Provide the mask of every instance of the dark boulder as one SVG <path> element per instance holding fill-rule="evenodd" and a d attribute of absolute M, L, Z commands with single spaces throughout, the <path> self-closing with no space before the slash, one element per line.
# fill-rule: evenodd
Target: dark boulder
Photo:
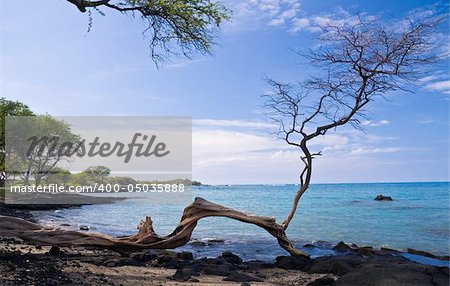
<path fill-rule="evenodd" d="M 215 238 L 211 239 L 208 239 L 207 242 L 209 243 L 213 243 L 220 244 L 225 242 L 225 241 L 224 239 L 220 239 Z"/>
<path fill-rule="evenodd" d="M 389 254 L 396 253 L 400 253 L 400 251 L 398 250 L 393 249 L 385 247 L 381 247 L 380 250 L 381 253 L 385 253 Z"/>
<path fill-rule="evenodd" d="M 341 276 L 335 283 L 336 286 L 370 285 L 413 286 L 426 286 L 430 285 L 437 286 L 449 286 L 449 281 L 448 268 L 441 268 L 422 265 L 406 261 L 385 260 L 380 262 L 369 262 L 356 269 Z"/>
<path fill-rule="evenodd" d="M 205 264 L 207 265 L 202 265 L 200 268 L 202 273 L 209 275 L 227 276 L 231 274 L 232 270 L 231 266 L 228 264 L 221 264 L 215 265 L 213 264 L 209 265 Z"/>
<path fill-rule="evenodd" d="M 428 252 L 414 249 L 408 248 L 407 251 L 410 254 L 418 255 L 427 257 L 440 260 L 449 260 L 449 256 L 438 256 Z"/>
<path fill-rule="evenodd" d="M 193 256 L 192 252 L 188 252 L 184 251 L 184 252 L 177 253 L 177 257 L 183 260 L 193 260 Z"/>
<path fill-rule="evenodd" d="M 339 243 L 335 245 L 332 249 L 339 252 L 346 252 L 351 250 L 352 248 L 346 244 L 342 241 L 339 242 Z"/>
<path fill-rule="evenodd" d="M 232 272 L 232 273 L 224 278 L 223 279 L 224 281 L 243 282 L 253 282 L 251 281 L 258 282 L 262 282 L 264 281 L 260 278 L 250 275 L 238 272 Z"/>
<path fill-rule="evenodd" d="M 207 244 L 205 242 L 197 240 L 193 240 L 195 241 L 191 241 L 190 244 L 193 246 L 206 246 Z"/>
<path fill-rule="evenodd" d="M 344 256 L 338 256 L 320 257 L 313 260 L 311 267 L 308 272 L 311 273 L 316 273 L 327 274 L 331 273 L 339 276 L 351 271 L 358 267 L 367 260 L 359 255 L 351 254 Z"/>
<path fill-rule="evenodd" d="M 373 248 L 373 247 L 368 246 L 364 246 L 357 249 L 357 253 L 361 255 L 366 256 L 378 255 L 381 253 L 377 253 Z"/>
<path fill-rule="evenodd" d="M 160 264 L 158 265 L 157 263 L 157 266 L 162 266 L 166 268 L 173 269 L 183 269 L 187 267 L 189 267 L 194 263 L 191 261 L 187 260 L 183 260 L 176 258 L 173 259 L 165 263 Z"/>
<path fill-rule="evenodd" d="M 304 257 L 300 256 L 296 257 L 292 256 L 277 256 L 275 265 L 280 268 L 287 270 L 297 270 L 306 271 L 310 269 L 311 265 L 311 259 Z"/>
<path fill-rule="evenodd" d="M 103 266 L 110 267 L 129 266 L 138 266 L 142 265 L 138 261 L 131 258 L 127 258 L 124 257 L 120 258 L 116 258 L 106 259 L 102 264 Z"/>
<path fill-rule="evenodd" d="M 58 256 L 62 254 L 62 252 L 59 247 L 55 246 L 52 246 L 48 252 L 47 254 L 51 256 Z"/>
<path fill-rule="evenodd" d="M 307 286 L 324 286 L 333 285 L 334 282 L 335 284 L 335 280 L 331 277 L 326 276 L 317 279 L 307 284 Z"/>
<path fill-rule="evenodd" d="M 130 258 L 132 258 L 138 261 L 142 262 L 146 262 L 150 261 L 155 260 L 159 257 L 158 256 L 156 253 L 149 251 L 145 252 L 142 252 L 134 253 L 130 255 Z"/>
<path fill-rule="evenodd" d="M 378 195 L 374 198 L 374 200 L 379 201 L 391 201 L 394 199 L 390 198 L 392 197 L 381 195 L 382 194 Z"/>
<path fill-rule="evenodd" d="M 265 262 L 254 260 L 256 261 L 251 261 L 245 262 L 239 265 L 239 269 L 246 270 L 251 270 L 251 271 L 263 269 L 272 268 L 273 266 L 273 264 Z"/>
<path fill-rule="evenodd" d="M 79 227 L 80 230 L 85 231 L 89 231 L 90 227 L 89 229 L 89 226 L 83 225 Z"/>
<path fill-rule="evenodd" d="M 158 256 L 155 266 L 168 268 L 173 269 L 180 269 L 191 265 L 193 261 L 187 260 L 183 260 L 178 257 L 176 253 L 166 253 Z"/>
<path fill-rule="evenodd" d="M 188 273 L 185 272 L 181 269 L 177 269 L 175 273 L 170 279 L 173 280 L 181 282 L 189 281 L 188 280 L 192 278 L 191 277 Z"/>
<path fill-rule="evenodd" d="M 222 253 L 222 255 L 218 258 L 221 258 L 228 262 L 228 263 L 235 264 L 241 264 L 243 262 L 241 258 L 238 256 L 229 251 L 226 251 Z"/>

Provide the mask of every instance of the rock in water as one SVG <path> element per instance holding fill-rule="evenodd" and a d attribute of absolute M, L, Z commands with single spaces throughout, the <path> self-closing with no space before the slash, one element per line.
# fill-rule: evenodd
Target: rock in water
<path fill-rule="evenodd" d="M 79 229 L 83 231 L 89 231 L 90 227 L 89 229 L 89 226 L 83 225 L 82 226 L 81 225 Z"/>
<path fill-rule="evenodd" d="M 428 252 L 423 251 L 410 248 L 409 249 L 408 247 L 407 252 L 411 254 L 423 256 L 435 259 L 442 260 L 450 260 L 449 257 L 450 256 L 438 256 Z"/>
<path fill-rule="evenodd" d="M 336 245 L 332 248 L 332 249 L 339 252 L 343 252 L 350 251 L 351 249 L 351 247 L 350 247 L 342 241 L 341 241 Z"/>
<path fill-rule="evenodd" d="M 374 200 L 379 201 L 392 201 L 393 199 L 391 197 L 382 195 L 382 194 L 378 195 L 377 195 Z"/>
<path fill-rule="evenodd" d="M 206 246 L 207 244 L 205 242 L 197 240 L 195 240 L 189 243 L 192 245 L 195 246 Z"/>

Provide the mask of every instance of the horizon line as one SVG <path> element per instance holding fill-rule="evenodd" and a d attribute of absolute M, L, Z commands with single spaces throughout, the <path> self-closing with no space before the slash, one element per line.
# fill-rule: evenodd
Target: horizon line
<path fill-rule="evenodd" d="M 394 181 L 372 182 L 347 182 L 349 183 L 341 182 L 319 183 L 311 183 L 310 186 L 313 185 L 333 185 L 356 184 L 399 184 L 422 183 L 450 183 L 450 180 L 446 181 Z M 228 183 L 210 184 L 199 181 L 202 185 L 200 186 L 234 186 L 255 185 L 253 186 L 270 185 L 276 186 L 283 185 L 299 185 L 299 183 Z"/>

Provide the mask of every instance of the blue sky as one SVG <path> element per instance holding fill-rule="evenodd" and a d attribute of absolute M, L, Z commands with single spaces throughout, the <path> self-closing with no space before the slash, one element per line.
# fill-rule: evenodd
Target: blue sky
<path fill-rule="evenodd" d="M 234 12 L 233 21 L 223 27 L 211 57 L 197 57 L 191 60 L 174 58 L 157 69 L 150 59 L 146 41 L 142 38 L 143 22 L 105 9 L 106 16 L 95 15 L 91 31 L 87 34 L 88 16 L 78 12 L 74 6 L 64 1 L 27 1 L 1 0 L 0 8 L 0 96 L 25 102 L 36 112 L 57 115 L 171 115 L 192 116 L 194 120 L 193 147 L 193 177 L 206 183 L 296 183 L 300 166 L 297 153 L 270 134 L 277 129 L 267 121 L 261 111 L 261 95 L 267 91 L 263 79 L 265 74 L 283 81 L 302 79 L 308 75 L 308 66 L 298 64 L 300 59 L 292 52 L 291 48 L 307 48 L 314 45 L 315 27 L 325 20 L 350 21 L 359 13 L 381 19 L 394 16 L 401 18 L 409 14 L 431 9 L 436 1 L 333 1 L 258 0 L 224 1 Z M 447 56 L 445 64 L 422 79 L 414 89 L 416 93 L 396 92 L 388 95 L 389 101 L 379 99 L 368 108 L 370 122 L 365 122 L 367 134 L 348 128 L 342 128 L 313 143 L 313 149 L 323 151 L 324 156 L 316 160 L 312 182 L 449 181 L 449 107 L 450 87 Z M 448 39 L 448 21 L 442 27 L 443 38 Z M 447 44 L 442 46 L 442 52 L 450 50 Z"/>

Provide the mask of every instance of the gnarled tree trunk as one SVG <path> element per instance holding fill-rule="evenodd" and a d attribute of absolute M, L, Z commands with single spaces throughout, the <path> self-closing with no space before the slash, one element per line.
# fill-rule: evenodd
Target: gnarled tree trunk
<path fill-rule="evenodd" d="M 256 225 L 263 228 L 277 239 L 280 246 L 286 250 L 292 255 L 297 256 L 310 256 L 296 249 L 287 238 L 283 227 L 276 222 L 274 218 L 247 214 L 208 201 L 197 197 L 192 204 L 185 208 L 179 224 L 172 233 L 166 236 L 158 236 L 154 230 L 152 225 L 152 221 L 150 217 L 146 217 L 138 226 L 138 233 L 130 237 L 117 238 L 101 234 L 81 232 L 56 228 L 45 228 L 37 224 L 29 222 L 19 218 L 4 216 L 0 216 L 0 236 L 5 236 L 18 237 L 28 242 L 43 245 L 72 246 L 91 246 L 108 249 L 122 253 L 128 253 L 136 250 L 145 249 L 172 249 L 184 245 L 189 242 L 193 231 L 200 219 L 214 216 L 225 217 Z"/>

